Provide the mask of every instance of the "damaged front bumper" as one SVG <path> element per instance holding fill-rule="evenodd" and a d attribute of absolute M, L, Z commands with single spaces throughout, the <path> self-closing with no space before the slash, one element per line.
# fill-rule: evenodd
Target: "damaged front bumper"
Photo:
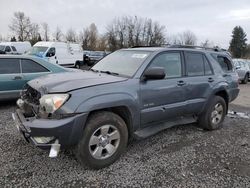
<path fill-rule="evenodd" d="M 18 130 L 22 134 L 26 141 L 33 143 L 36 146 L 42 149 L 48 149 L 53 150 L 57 150 L 61 148 L 69 148 L 77 144 L 81 138 L 83 134 L 83 130 L 87 115 L 86 113 L 77 114 L 71 117 L 60 119 L 38 119 L 34 117 L 26 118 L 20 109 L 17 109 L 15 113 L 12 114 L 13 119 Z M 47 140 L 48 142 L 46 143 L 42 140 Z"/>

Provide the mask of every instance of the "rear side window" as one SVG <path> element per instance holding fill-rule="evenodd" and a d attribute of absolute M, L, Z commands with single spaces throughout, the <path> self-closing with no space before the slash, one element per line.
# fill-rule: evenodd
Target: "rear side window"
<path fill-rule="evenodd" d="M 210 65 L 206 57 L 203 55 L 204 64 L 205 74 L 206 75 L 211 75 L 212 74 L 212 70 Z"/>
<path fill-rule="evenodd" d="M 11 74 L 20 73 L 20 63 L 19 59 L 0 59 L 0 74 Z"/>
<path fill-rule="evenodd" d="M 165 69 L 166 77 L 166 78 L 181 77 L 182 75 L 182 68 L 181 57 L 180 53 L 176 52 L 167 53 L 163 53 L 159 55 L 154 59 L 153 60 L 149 67 L 161 67 Z"/>
<path fill-rule="evenodd" d="M 12 50 L 13 51 L 17 51 L 15 47 L 13 46 L 11 46 Z"/>
<path fill-rule="evenodd" d="M 204 54 L 199 53 L 189 52 L 185 52 L 186 67 L 186 71 L 188 76 L 196 76 L 211 75 L 212 73 L 212 71 L 209 63 L 207 59 Z"/>
<path fill-rule="evenodd" d="M 31 60 L 27 59 L 22 59 L 21 62 L 22 69 L 22 73 L 34 73 L 45 72 L 49 72 L 48 70 L 39 64 Z"/>
<path fill-rule="evenodd" d="M 193 53 L 187 52 L 186 54 L 185 52 L 186 63 L 187 75 L 190 76 L 200 76 L 204 75 L 204 73 L 203 58 L 202 54 L 197 53 Z"/>
<path fill-rule="evenodd" d="M 215 54 L 212 54 L 212 57 L 218 62 L 221 67 L 223 71 L 228 72 L 232 72 L 233 70 L 233 66 L 231 62 L 227 57 Z"/>

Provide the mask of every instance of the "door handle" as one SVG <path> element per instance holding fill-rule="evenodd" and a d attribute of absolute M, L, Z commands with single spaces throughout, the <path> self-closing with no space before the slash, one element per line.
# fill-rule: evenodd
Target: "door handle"
<path fill-rule="evenodd" d="M 214 82 L 214 79 L 210 77 L 209 79 L 208 77 L 208 82 Z"/>
<path fill-rule="evenodd" d="M 183 80 L 181 80 L 177 82 L 177 84 L 178 86 L 182 86 L 186 84 Z"/>
<path fill-rule="evenodd" d="M 14 75 L 13 80 L 21 80 L 22 78 L 22 76 L 15 76 Z"/>

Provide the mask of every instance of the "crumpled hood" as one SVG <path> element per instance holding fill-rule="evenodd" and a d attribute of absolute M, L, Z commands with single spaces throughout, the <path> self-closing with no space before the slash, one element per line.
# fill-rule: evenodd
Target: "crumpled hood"
<path fill-rule="evenodd" d="M 89 71 L 85 71 L 83 72 L 71 72 L 63 73 L 51 74 L 37 78 L 28 82 L 30 86 L 44 94 L 45 93 L 60 93 L 67 92 L 81 88 L 89 87 L 98 85 L 111 83 L 123 81 L 127 80 L 127 78 L 119 77 L 110 75 L 103 73 L 96 73 Z"/>

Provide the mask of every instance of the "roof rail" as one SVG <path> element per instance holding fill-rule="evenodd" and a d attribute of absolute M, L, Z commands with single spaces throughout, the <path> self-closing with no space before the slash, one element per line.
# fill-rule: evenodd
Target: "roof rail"
<path fill-rule="evenodd" d="M 199 49 L 210 50 L 218 52 L 225 51 L 225 52 L 228 50 L 224 49 L 223 49 L 217 46 L 213 48 L 201 46 L 189 45 L 171 45 L 167 47 L 172 48 L 184 48 Z"/>
<path fill-rule="evenodd" d="M 166 44 L 157 45 L 145 46 L 134 46 L 130 48 L 140 48 L 155 47 L 161 47 L 176 48 L 183 48 L 198 49 L 209 50 L 217 52 L 223 52 L 227 53 L 231 55 L 228 51 L 228 50 L 221 48 L 217 46 L 213 47 L 213 48 L 201 46 L 189 45 L 182 45 L 176 44 L 172 45 L 168 43 Z"/>
<path fill-rule="evenodd" d="M 158 45 L 142 46 L 138 45 L 139 46 L 133 46 L 130 48 L 141 48 L 154 47 L 163 47 Z"/>

